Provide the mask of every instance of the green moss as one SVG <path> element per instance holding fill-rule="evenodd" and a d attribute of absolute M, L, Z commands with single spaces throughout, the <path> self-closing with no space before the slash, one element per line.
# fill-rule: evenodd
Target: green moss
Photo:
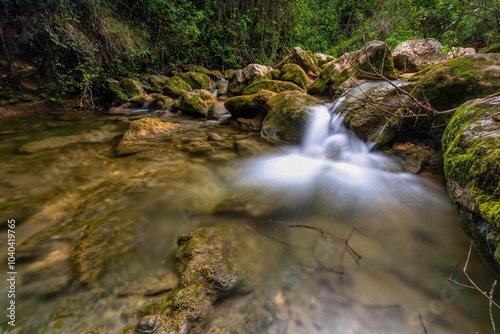
<path fill-rule="evenodd" d="M 174 105 L 174 100 L 167 96 L 163 95 L 157 95 L 148 105 L 149 110 L 150 109 L 160 109 L 158 110 L 166 109 Z"/>
<path fill-rule="evenodd" d="M 286 64 L 281 68 L 281 73 L 279 77 L 279 80 L 292 82 L 299 87 L 306 90 L 308 84 L 312 81 L 307 77 L 307 76 L 304 70 L 299 66 L 295 64 Z"/>
<path fill-rule="evenodd" d="M 488 98 L 483 100 L 475 100 L 460 107 L 456 112 L 443 135 L 444 161 L 445 172 L 448 179 L 452 180 L 470 192 L 470 196 L 477 207 L 477 211 L 491 224 L 500 225 L 500 139 L 491 134 L 500 130 L 500 123 L 487 119 L 497 110 L 495 103 L 489 103 Z M 499 100 L 499 93 L 495 99 Z M 495 96 L 490 98 L 494 100 Z"/>
<path fill-rule="evenodd" d="M 163 94 L 173 98 L 179 98 L 183 93 L 192 91 L 192 90 L 191 86 L 184 81 L 184 80 L 177 76 L 173 76 L 175 77 L 169 78 L 167 79 L 163 87 Z"/>
<path fill-rule="evenodd" d="M 500 53 L 500 43 L 494 43 L 496 44 L 491 44 L 491 45 L 484 48 L 481 48 L 479 51 L 479 53 Z"/>
<path fill-rule="evenodd" d="M 291 82 L 275 80 L 263 80 L 258 82 L 257 82 L 250 85 L 243 90 L 243 95 L 249 95 L 254 94 L 262 90 L 273 91 L 271 92 L 279 93 L 284 91 L 288 91 L 295 90 L 304 92 L 305 91 L 295 84 Z"/>
<path fill-rule="evenodd" d="M 123 89 L 118 81 L 113 79 L 108 79 L 107 82 L 108 83 L 108 87 L 114 94 L 117 98 L 119 100 L 123 101 L 127 101 L 129 97 L 125 93 L 123 90 Z"/>
<path fill-rule="evenodd" d="M 177 74 L 177 76 L 184 80 L 186 83 L 190 85 L 192 89 L 202 89 L 209 90 L 211 87 L 211 81 L 209 76 L 205 73 L 190 71 L 190 72 Z"/>
<path fill-rule="evenodd" d="M 199 117 L 208 117 L 209 115 L 210 108 L 213 107 L 217 100 L 211 92 L 201 89 L 190 92 L 184 92 L 178 100 L 178 107 L 183 113 Z"/>
<path fill-rule="evenodd" d="M 267 113 L 268 108 L 267 101 L 276 94 L 273 92 L 266 90 L 261 90 L 257 93 L 249 95 L 245 95 L 228 98 L 224 103 L 225 108 L 231 113 L 232 117 L 237 118 L 241 117 L 244 118 L 253 118 L 255 117 L 263 119 Z"/>

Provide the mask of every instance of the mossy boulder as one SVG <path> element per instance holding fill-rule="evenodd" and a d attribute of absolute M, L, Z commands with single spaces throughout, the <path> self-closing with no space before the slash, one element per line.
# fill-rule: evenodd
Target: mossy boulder
<path fill-rule="evenodd" d="M 199 72 L 191 71 L 184 73 L 179 73 L 177 76 L 184 80 L 184 81 L 190 85 L 192 89 L 201 89 L 210 90 L 211 88 L 211 80 L 208 74 Z"/>
<path fill-rule="evenodd" d="M 119 155 L 128 155 L 146 150 L 156 146 L 158 141 L 161 141 L 164 137 L 169 135 L 181 127 L 179 124 L 168 122 L 163 122 L 155 118 L 141 118 L 143 119 L 136 120 L 131 123 L 129 130 L 126 131 L 116 149 L 116 153 Z"/>
<path fill-rule="evenodd" d="M 289 142 L 298 143 L 301 141 L 310 113 L 309 107 L 315 105 L 321 104 L 322 101 L 305 93 L 298 91 L 286 91 L 276 95 L 268 100 L 268 104 L 269 108 L 267 116 L 264 120 L 261 132 L 261 136 L 267 140 L 273 142 L 285 141 Z"/>
<path fill-rule="evenodd" d="M 168 79 L 168 77 L 167 76 L 159 75 L 151 75 L 148 79 L 149 84 L 150 86 L 155 92 L 160 93 L 163 91 L 163 87 L 166 83 Z"/>
<path fill-rule="evenodd" d="M 254 94 L 262 90 L 273 91 L 271 92 L 279 93 L 285 91 L 295 90 L 305 92 L 302 88 L 291 82 L 276 80 L 263 80 L 252 84 L 245 88 L 242 95 L 247 95 Z"/>
<path fill-rule="evenodd" d="M 452 110 L 467 101 L 487 96 L 500 90 L 500 54 L 475 54 L 456 58 L 446 62 L 430 66 L 416 75 L 414 80 L 419 80 L 410 93 L 420 101 L 428 101 L 433 108 L 438 111 Z M 397 132 L 395 139 L 402 141 L 426 140 L 430 138 L 440 144 L 442 131 L 434 130 L 435 124 L 446 125 L 450 120 L 453 113 L 444 113 L 439 115 L 414 118 L 403 118 L 397 126 Z M 416 114 L 426 112 L 409 102 L 405 105 Z"/>
<path fill-rule="evenodd" d="M 454 210 L 457 215 L 464 230 L 468 235 L 486 262 L 500 276 L 500 122 L 493 117 L 500 111 L 500 92 L 490 96 L 468 102 L 459 107 L 447 127 L 443 136 L 444 166 L 447 183 L 448 191 Z"/>
<path fill-rule="evenodd" d="M 305 51 L 298 46 L 293 49 L 291 53 L 286 56 L 276 67 L 280 69 L 287 64 L 296 64 L 302 68 L 309 76 L 315 77 L 320 71 L 318 65 L 318 61 L 314 55 L 309 51 Z"/>
<path fill-rule="evenodd" d="M 120 84 L 122 88 L 124 93 L 130 98 L 131 98 L 138 95 L 142 95 L 145 93 L 143 85 L 139 80 L 132 78 L 125 78 L 120 81 Z"/>
<path fill-rule="evenodd" d="M 268 108 L 267 101 L 271 98 L 277 94 L 267 90 L 261 90 L 254 94 L 231 97 L 224 101 L 224 104 L 226 108 L 232 116 L 234 118 L 258 118 L 262 119 L 266 116 Z"/>
<path fill-rule="evenodd" d="M 124 91 L 119 81 L 118 81 L 114 79 L 108 79 L 107 82 L 109 90 L 114 94 L 116 100 L 121 101 L 123 102 L 128 100 L 129 97 L 127 95 Z"/>
<path fill-rule="evenodd" d="M 306 89 L 307 87 L 312 81 L 307 75 L 305 71 L 297 64 L 285 64 L 281 69 L 280 73 L 279 80 L 283 81 L 287 81 L 293 83 L 302 89 Z"/>
<path fill-rule="evenodd" d="M 435 65 L 429 68 L 414 79 L 419 80 L 412 93 L 416 98 L 422 99 L 427 99 L 434 108 L 441 111 L 457 107 L 469 100 L 489 95 L 500 90 L 500 54 L 476 54 L 474 55 L 468 55 Z"/>
<path fill-rule="evenodd" d="M 272 79 L 272 75 L 273 67 L 256 64 L 251 64 L 243 69 L 233 71 L 231 74 L 228 85 L 227 94 L 229 97 L 238 95 L 242 94 L 245 88 L 253 83 L 263 80 Z"/>
<path fill-rule="evenodd" d="M 177 106 L 184 114 L 191 115 L 197 117 L 214 117 L 214 107 L 217 100 L 215 96 L 211 92 L 202 89 L 198 89 L 190 92 L 186 92 L 182 94 L 178 100 Z"/>
<path fill-rule="evenodd" d="M 315 53 L 314 55 L 318 62 L 318 65 L 320 69 L 326 64 L 330 62 L 335 60 L 335 57 L 332 56 L 324 53 Z"/>
<path fill-rule="evenodd" d="M 317 78 L 308 86 L 308 93 L 315 95 L 325 95 L 327 96 L 340 94 L 339 86 L 351 77 L 358 79 L 380 79 L 380 74 L 389 79 L 395 79 L 396 75 L 391 52 L 386 43 L 379 41 L 373 41 L 366 44 L 362 49 L 345 54 L 333 61 L 325 65 Z"/>
<path fill-rule="evenodd" d="M 163 94 L 170 97 L 175 98 L 179 98 L 183 93 L 192 91 L 192 87 L 182 79 L 177 76 L 173 76 L 175 77 L 168 78 L 165 82 L 163 86 Z"/>

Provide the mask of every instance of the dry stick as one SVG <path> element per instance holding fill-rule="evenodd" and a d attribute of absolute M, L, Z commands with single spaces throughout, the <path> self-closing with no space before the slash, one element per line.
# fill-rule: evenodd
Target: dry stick
<path fill-rule="evenodd" d="M 452 276 L 455 271 L 460 263 L 457 265 L 448 278 L 448 280 L 454 283 L 467 288 L 479 291 L 483 295 L 489 300 L 489 310 L 490 318 L 494 334 L 496 332 L 496 328 L 492 313 L 492 307 L 495 306 L 498 310 L 500 307 L 493 299 L 493 294 L 497 281 L 496 279 L 493 283 L 489 294 L 485 291 L 481 290 L 468 274 L 467 272 L 467 268 L 471 253 L 472 249 L 472 241 L 469 247 L 467 258 L 463 269 L 462 270 L 467 279 L 471 285 L 464 284 L 454 280 Z"/>
<path fill-rule="evenodd" d="M 424 322 L 422 317 L 420 313 L 419 314 L 418 313 L 419 317 L 422 327 L 424 331 L 424 334 L 427 334 L 428 333 Z"/>

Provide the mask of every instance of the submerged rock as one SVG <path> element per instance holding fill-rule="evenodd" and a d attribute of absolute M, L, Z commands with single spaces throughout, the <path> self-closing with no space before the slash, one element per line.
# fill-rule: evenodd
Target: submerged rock
<path fill-rule="evenodd" d="M 249 297 L 243 295 L 257 288 L 262 284 L 259 271 L 266 260 L 266 250 L 270 251 L 269 247 L 263 247 L 263 243 L 258 241 L 252 233 L 237 226 L 225 227 L 218 226 L 199 228 L 178 237 L 177 267 L 180 277 L 179 282 L 172 292 L 167 295 L 162 302 L 158 302 L 147 307 L 145 314 L 133 330 L 126 333 L 178 333 L 183 332 L 191 334 L 213 332 L 220 332 L 229 326 L 241 329 L 247 327 L 245 319 L 249 314 L 242 314 L 242 317 L 232 317 L 228 318 L 226 312 L 217 311 L 222 306 L 214 304 L 224 298 L 223 304 L 228 303 L 234 305 L 247 304 L 254 296 L 255 292 Z M 280 311 L 276 308 L 266 314 L 266 321 L 260 316 L 255 319 L 255 326 L 251 333 L 260 333 L 273 327 L 281 325 L 276 314 Z"/>
<path fill-rule="evenodd" d="M 500 93 L 488 97 L 471 101 L 459 107 L 446 129 L 443 138 L 444 163 L 449 195 L 455 212 L 459 218 L 461 225 L 487 263 L 500 276 L 500 123 L 495 121 L 492 117 L 499 109 L 500 103 Z"/>
<path fill-rule="evenodd" d="M 116 153 L 119 155 L 126 155 L 136 153 L 154 147 L 163 137 L 168 136 L 173 132 L 177 130 L 181 127 L 179 124 L 168 122 L 163 122 L 155 118 L 144 118 L 132 122 L 128 131 L 124 134 L 122 139 L 116 148 Z"/>

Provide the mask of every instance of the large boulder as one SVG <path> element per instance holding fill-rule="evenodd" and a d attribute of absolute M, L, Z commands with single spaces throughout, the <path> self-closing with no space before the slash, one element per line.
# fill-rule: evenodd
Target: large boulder
<path fill-rule="evenodd" d="M 263 80 L 272 78 L 273 67 L 256 64 L 251 64 L 244 68 L 245 69 L 236 70 L 231 74 L 228 85 L 227 94 L 229 97 L 239 95 L 241 95 L 246 87 L 253 83 Z"/>
<path fill-rule="evenodd" d="M 257 118 L 262 119 L 266 116 L 268 108 L 267 101 L 272 97 L 276 95 L 274 92 L 266 90 L 261 90 L 255 94 L 247 95 L 237 96 L 229 98 L 225 100 L 224 104 L 226 108 L 229 112 L 233 118 Z"/>
<path fill-rule="evenodd" d="M 285 141 L 289 142 L 298 143 L 301 141 L 310 113 L 309 107 L 320 104 L 322 101 L 305 93 L 298 91 L 286 91 L 276 95 L 268 100 L 269 110 L 267 115 L 263 122 L 261 136 L 267 140 L 273 142 Z"/>
<path fill-rule="evenodd" d="M 304 72 L 313 77 L 317 76 L 320 71 L 318 65 L 318 61 L 312 52 L 308 51 L 304 51 L 301 47 L 298 46 L 293 49 L 291 53 L 286 56 L 277 66 L 278 69 L 281 69 L 284 65 L 289 64 L 296 64 L 302 68 Z"/>
<path fill-rule="evenodd" d="M 348 79 L 352 77 L 359 79 L 380 79 L 382 75 L 389 79 L 395 79 L 396 75 L 391 52 L 386 43 L 379 41 L 373 41 L 366 44 L 362 49 L 345 54 L 333 61 L 325 65 L 318 77 L 308 88 L 308 93 L 316 95 L 340 95 L 339 86 Z"/>
<path fill-rule="evenodd" d="M 184 114 L 191 115 L 197 117 L 214 117 L 214 107 L 217 100 L 215 96 L 210 92 L 206 90 L 202 89 L 198 89 L 190 92 L 184 92 L 178 100 L 178 107 Z"/>
<path fill-rule="evenodd" d="M 397 45 L 392 53 L 394 60 L 394 64 L 397 69 L 405 73 L 410 72 L 417 72 L 429 65 L 442 62 L 444 59 L 442 52 L 443 46 L 438 40 L 431 38 L 425 39 L 416 39 L 403 42 Z"/>
<path fill-rule="evenodd" d="M 500 116 L 500 92 L 490 96 L 468 102 L 458 108 L 447 127 L 443 137 L 444 165 L 449 195 L 454 209 L 464 230 L 472 240 L 475 246 L 488 264 L 500 276 Z"/>

